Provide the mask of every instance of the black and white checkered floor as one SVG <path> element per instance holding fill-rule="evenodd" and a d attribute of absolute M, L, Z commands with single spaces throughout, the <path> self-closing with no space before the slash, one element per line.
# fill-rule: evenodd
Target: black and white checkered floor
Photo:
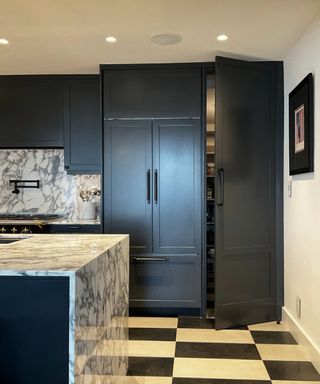
<path fill-rule="evenodd" d="M 195 318 L 156 318 L 130 317 L 129 322 L 129 370 L 125 383 L 130 384 L 263 384 L 271 383 L 278 384 L 285 384 L 320 383 L 320 376 L 283 324 L 267 323 L 234 329 L 218 331 L 214 331 L 214 320 L 203 320 Z"/>

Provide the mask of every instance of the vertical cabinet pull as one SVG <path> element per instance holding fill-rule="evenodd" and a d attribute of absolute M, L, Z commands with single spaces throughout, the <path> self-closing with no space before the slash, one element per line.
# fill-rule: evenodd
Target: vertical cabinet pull
<path fill-rule="evenodd" d="M 151 172 L 149 168 L 147 171 L 147 203 L 150 204 L 151 198 L 151 187 L 150 182 L 151 184 Z"/>
<path fill-rule="evenodd" d="M 158 171 L 157 168 L 154 172 L 154 201 L 156 205 L 158 202 Z"/>
<path fill-rule="evenodd" d="M 224 171 L 221 167 L 218 171 L 218 195 L 217 204 L 218 206 L 222 206 L 224 203 Z"/>

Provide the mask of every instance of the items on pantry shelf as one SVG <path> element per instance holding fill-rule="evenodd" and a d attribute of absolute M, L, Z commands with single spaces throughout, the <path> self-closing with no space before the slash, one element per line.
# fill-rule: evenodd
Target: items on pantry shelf
<path fill-rule="evenodd" d="M 214 174 L 215 167 L 214 163 L 210 162 L 208 163 L 207 164 L 207 175 L 209 176 L 213 176 Z"/>

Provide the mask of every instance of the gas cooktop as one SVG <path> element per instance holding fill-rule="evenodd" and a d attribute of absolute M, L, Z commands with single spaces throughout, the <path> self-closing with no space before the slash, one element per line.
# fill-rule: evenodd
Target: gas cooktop
<path fill-rule="evenodd" d="M 12 234 L 20 233 L 24 234 L 31 233 L 47 233 L 47 224 L 55 220 L 63 218 L 64 216 L 63 214 L 49 213 L 33 213 L 24 212 L 20 213 L 0 213 L 0 233 L 4 234 L 9 233 L 14 233 Z"/>

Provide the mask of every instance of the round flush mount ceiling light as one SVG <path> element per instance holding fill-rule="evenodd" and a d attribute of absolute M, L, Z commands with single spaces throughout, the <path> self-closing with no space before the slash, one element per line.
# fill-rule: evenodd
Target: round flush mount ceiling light
<path fill-rule="evenodd" d="M 118 40 L 113 36 L 109 36 L 105 38 L 105 41 L 109 43 L 114 43 Z"/>
<path fill-rule="evenodd" d="M 8 40 L 4 38 L 0 38 L 0 45 L 8 45 L 9 43 L 9 41 Z"/>
<path fill-rule="evenodd" d="M 228 36 L 224 34 L 221 34 L 217 36 L 217 40 L 223 42 L 221 41 L 225 41 L 228 40 Z"/>
<path fill-rule="evenodd" d="M 154 43 L 160 45 L 173 45 L 177 44 L 182 41 L 182 37 L 180 35 L 176 34 L 162 33 L 164 34 L 157 34 L 153 36 L 152 36 L 150 40 Z"/>

